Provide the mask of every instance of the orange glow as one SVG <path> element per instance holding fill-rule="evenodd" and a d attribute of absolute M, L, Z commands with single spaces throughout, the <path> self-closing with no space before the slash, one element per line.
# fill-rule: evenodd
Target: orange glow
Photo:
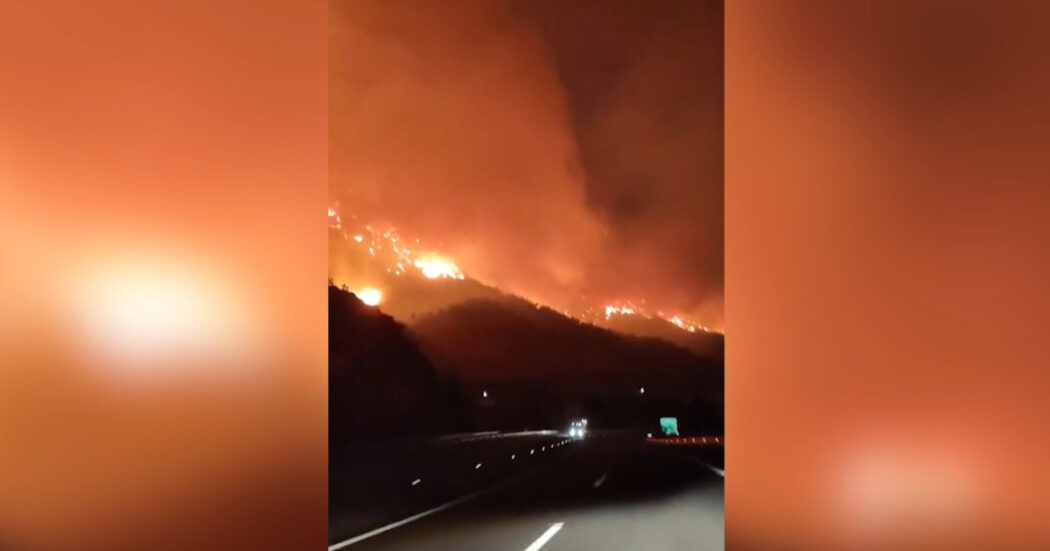
<path fill-rule="evenodd" d="M 328 207 L 327 212 L 328 217 L 330 226 L 337 228 L 342 229 L 342 221 L 336 210 L 332 207 Z"/>
<path fill-rule="evenodd" d="M 443 277 L 463 279 L 463 275 L 452 261 L 438 257 L 429 257 L 427 258 L 421 258 L 414 261 L 414 265 L 419 268 L 424 276 L 429 279 L 433 279 Z"/>
<path fill-rule="evenodd" d="M 609 319 L 611 315 L 617 314 L 624 315 L 630 315 L 635 313 L 635 310 L 629 307 L 623 306 L 616 307 L 618 306 L 607 305 L 605 308 L 605 318 Z"/>
<path fill-rule="evenodd" d="M 142 253 L 125 259 L 112 259 L 81 267 L 67 285 L 67 302 L 73 306 L 69 316 L 77 325 L 87 352 L 104 360 L 103 365 L 138 365 L 151 357 L 187 354 L 231 360 L 244 356 L 245 351 L 264 342 L 243 314 L 251 308 L 239 300 L 235 285 L 206 270 L 204 263 L 170 258 L 152 258 Z"/>
<path fill-rule="evenodd" d="M 681 315 L 669 315 L 663 312 L 658 312 L 652 314 L 643 308 L 634 306 L 633 303 L 628 302 L 620 305 L 609 304 L 604 307 L 604 319 L 608 320 L 614 315 L 639 315 L 646 318 L 658 318 L 674 325 L 680 329 L 693 333 L 697 331 L 712 332 L 708 327 L 694 322 L 683 319 Z"/>
<path fill-rule="evenodd" d="M 339 229 L 344 239 L 351 239 L 367 248 L 369 258 L 360 260 L 384 273 L 397 276 L 415 273 L 405 269 L 414 266 L 425 279 L 466 279 L 466 275 L 448 251 L 424 246 L 424 242 L 415 237 L 401 237 L 396 228 L 372 223 L 364 224 L 355 213 L 347 215 L 347 220 L 357 220 L 358 227 L 343 227 L 337 206 L 330 209 L 330 219 L 335 220 L 332 226 Z M 547 306 L 581 321 L 600 324 L 615 315 L 627 316 L 634 315 L 649 319 L 661 319 L 686 332 L 713 332 L 710 328 L 682 313 L 670 314 L 646 307 L 646 300 L 624 300 L 609 302 L 603 305 L 577 303 L 569 305 L 532 293 L 516 293 L 535 304 Z M 329 274 L 352 288 L 364 285 L 377 285 L 375 280 L 358 271 L 351 273 Z M 484 284 L 499 288 L 496 283 L 472 273 L 471 278 Z M 407 242 L 417 243 L 412 250 L 403 245 Z"/>
<path fill-rule="evenodd" d="M 381 302 L 383 295 L 382 291 L 375 288 L 367 287 L 354 292 L 362 302 L 370 306 L 376 306 Z"/>

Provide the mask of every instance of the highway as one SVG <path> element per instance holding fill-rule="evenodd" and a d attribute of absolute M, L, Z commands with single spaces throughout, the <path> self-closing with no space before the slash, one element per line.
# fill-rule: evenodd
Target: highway
<path fill-rule="evenodd" d="M 598 549 L 650 551 L 673 550 L 720 550 L 724 548 L 723 516 L 724 478 L 721 446 L 667 445 L 650 444 L 639 433 L 595 433 L 581 440 L 557 439 L 555 446 L 542 452 L 543 457 L 477 489 L 365 532 L 333 538 L 329 550 L 370 551 L 418 550 L 423 551 L 566 551 Z"/>

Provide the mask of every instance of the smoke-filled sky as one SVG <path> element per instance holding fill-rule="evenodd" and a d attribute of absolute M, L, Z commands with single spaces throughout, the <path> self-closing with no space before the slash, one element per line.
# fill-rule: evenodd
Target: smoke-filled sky
<path fill-rule="evenodd" d="M 715 328 L 722 325 L 723 259 L 723 18 L 721 1 L 604 1 L 474 0 L 457 2 L 356 0 L 333 0 L 331 7 L 331 91 L 330 114 L 331 195 L 341 212 L 435 242 L 470 276 L 524 296 L 567 308 L 619 300 L 646 301 L 651 308 L 678 311 Z"/>

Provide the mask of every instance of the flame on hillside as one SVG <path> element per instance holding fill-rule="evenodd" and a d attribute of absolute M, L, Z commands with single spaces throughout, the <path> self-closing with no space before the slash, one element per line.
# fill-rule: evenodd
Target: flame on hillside
<path fill-rule="evenodd" d="M 367 287 L 353 291 L 363 303 L 369 306 L 377 306 L 382 300 L 383 293 L 378 289 L 370 287 Z"/>
<path fill-rule="evenodd" d="M 460 272 L 458 268 L 452 261 L 434 255 L 430 255 L 426 258 L 419 258 L 412 263 L 418 268 L 426 278 L 431 279 L 442 277 L 446 277 L 460 279 L 464 279 L 464 275 Z"/>
<path fill-rule="evenodd" d="M 413 275 L 429 279 L 466 279 L 465 275 L 448 255 L 424 248 L 420 239 L 405 239 L 399 235 L 396 228 L 391 227 L 381 230 L 368 224 L 353 229 L 349 234 L 335 208 L 329 207 L 328 214 L 330 227 L 336 229 L 355 247 L 361 247 L 388 275 L 395 276 Z M 612 320 L 614 316 L 637 316 L 648 319 L 660 319 L 690 333 L 713 331 L 709 327 L 686 318 L 680 314 L 669 314 L 659 310 L 653 311 L 646 306 L 644 301 L 609 301 L 602 305 L 587 306 L 575 311 L 551 305 L 534 297 L 523 297 L 538 305 L 544 304 L 568 316 L 584 322 L 600 324 Z M 378 305 L 389 291 L 380 289 L 378 281 L 358 282 L 358 290 L 354 291 L 362 301 L 371 306 Z"/>
<path fill-rule="evenodd" d="M 604 320 L 610 320 L 614 316 L 627 316 L 636 315 L 651 319 L 654 318 L 660 319 L 676 326 L 680 329 L 693 333 L 698 331 L 705 332 L 713 332 L 710 328 L 701 324 L 685 320 L 679 315 L 673 315 L 667 314 L 661 311 L 649 312 L 645 307 L 637 306 L 631 302 L 608 304 L 604 306 Z"/>

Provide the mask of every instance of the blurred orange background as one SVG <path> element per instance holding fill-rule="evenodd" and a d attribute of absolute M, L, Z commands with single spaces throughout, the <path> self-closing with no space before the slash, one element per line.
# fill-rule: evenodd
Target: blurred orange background
<path fill-rule="evenodd" d="M 1050 472 L 1047 468 L 1048 387 L 1046 317 L 1050 303 L 1048 241 L 1050 194 L 1045 172 L 1048 74 L 1044 10 L 1034 4 L 901 2 L 859 3 L 826 2 L 726 2 L 726 425 L 727 435 L 726 540 L 728 549 L 1050 549 Z"/>
<path fill-rule="evenodd" d="M 326 543 L 326 345 L 327 51 L 326 2 L 4 2 L 0 21 L 0 287 L 3 291 L 0 330 L 0 545 L 6 549 L 321 549 Z"/>

